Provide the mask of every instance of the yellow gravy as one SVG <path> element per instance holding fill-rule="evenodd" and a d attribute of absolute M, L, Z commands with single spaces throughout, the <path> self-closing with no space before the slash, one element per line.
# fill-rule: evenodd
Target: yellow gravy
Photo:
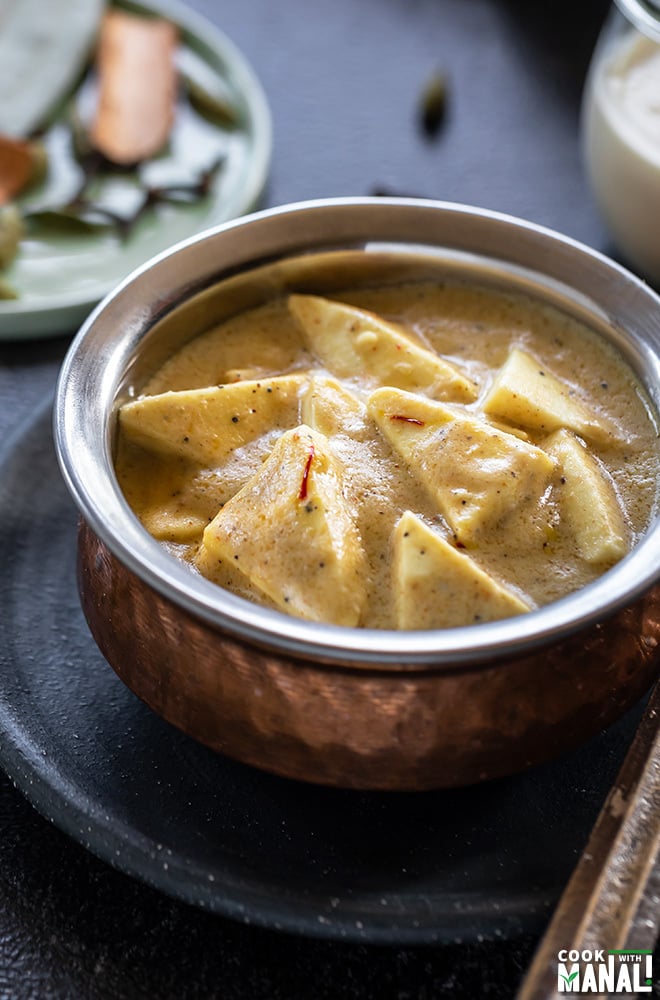
<path fill-rule="evenodd" d="M 241 597 L 305 617 L 323 619 L 326 604 L 329 620 L 366 628 L 425 628 L 474 622 L 521 612 L 551 602 L 589 583 L 620 559 L 646 529 L 656 511 L 658 494 L 658 437 L 655 416 L 634 375 L 614 349 L 588 328 L 553 308 L 518 295 L 462 284 L 438 285 L 424 282 L 335 294 L 331 299 L 361 311 L 352 349 L 365 351 L 370 337 L 385 359 L 383 368 L 364 366 L 348 373 L 347 360 L 321 349 L 284 298 L 232 318 L 194 339 L 171 357 L 120 415 L 116 469 L 125 497 L 146 528 L 175 556 Z M 327 377 L 349 392 L 358 407 L 350 417 L 338 416 L 335 433 L 290 444 L 303 449 L 298 481 L 288 501 L 290 508 L 307 500 L 305 474 L 317 473 L 322 488 L 321 452 L 329 454 L 330 474 L 336 466 L 339 486 L 327 501 L 329 512 L 338 502 L 347 521 L 340 533 L 361 550 L 347 569 L 318 558 L 311 573 L 309 553 L 318 540 L 307 533 L 301 543 L 281 540 L 299 521 L 279 530 L 266 519 L 279 501 L 274 478 L 240 502 L 235 500 L 264 469 L 280 438 L 303 422 L 301 406 L 282 410 L 275 423 L 218 458 L 204 458 L 132 431 L 130 406 L 155 396 L 171 406 L 172 393 L 245 383 L 270 386 L 272 377 L 299 374 L 305 386 L 310 377 Z M 513 478 L 529 471 L 529 495 L 501 499 L 497 515 L 489 498 L 464 530 L 460 506 L 473 504 L 469 462 L 483 424 L 486 444 L 475 452 L 481 484 L 491 465 Z M 535 401 L 522 400 L 528 410 L 517 410 L 519 365 L 534 363 L 533 384 L 560 386 L 562 401 L 589 415 L 585 424 L 560 416 L 552 427 L 534 412 Z M 414 392 L 416 373 L 422 370 L 426 353 L 439 356 L 469 387 L 443 399 L 435 384 Z M 199 558 L 206 527 L 235 505 L 231 529 L 218 522 L 217 532 L 232 532 L 236 551 L 222 548 L 220 558 Z M 459 428 L 458 480 L 467 472 L 464 500 L 457 499 L 459 486 L 442 478 L 454 467 L 441 449 L 449 425 Z M 280 559 L 266 584 L 254 568 L 259 555 L 252 518 L 258 515 L 264 527 L 263 559 Z M 344 607 L 356 605 L 358 612 L 332 611 L 331 593 L 347 584 Z M 286 588 L 301 595 L 306 582 L 321 595 L 309 605 L 300 595 L 289 608 Z M 581 494 L 581 467 L 583 452 L 588 455 L 592 494 Z M 500 435 L 506 465 L 490 459 L 490 434 Z M 410 365 L 389 356 L 402 345 L 392 339 L 399 329 Z M 584 514 L 585 495 L 602 527 Z M 472 611 L 465 589 L 477 592 L 477 611 Z M 369 314 L 385 325 L 371 333 Z M 343 574 L 323 583 L 323 569 Z M 402 388 L 389 389 L 393 369 Z M 239 414 L 227 433 L 240 431 Z M 518 466 L 515 441 L 525 453 Z M 431 555 L 434 571 L 420 557 Z M 460 582 L 452 589 L 455 564 Z M 144 408 L 139 419 L 152 419 Z"/>

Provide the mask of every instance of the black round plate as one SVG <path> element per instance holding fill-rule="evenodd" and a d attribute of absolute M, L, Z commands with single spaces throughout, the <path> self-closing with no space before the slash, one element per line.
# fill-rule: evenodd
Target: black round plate
<path fill-rule="evenodd" d="M 398 794 L 362 793 L 321 788 L 274 777 L 217 755 L 178 732 L 145 707 L 118 679 L 95 646 L 81 613 L 75 583 L 76 512 L 59 474 L 53 450 L 48 405 L 6 445 L 0 457 L 0 607 L 0 763 L 39 811 L 108 863 L 178 898 L 232 918 L 309 935 L 404 944 L 503 937 L 540 930 L 572 869 L 632 734 L 639 710 L 571 756 L 518 777 L 451 792 Z"/>

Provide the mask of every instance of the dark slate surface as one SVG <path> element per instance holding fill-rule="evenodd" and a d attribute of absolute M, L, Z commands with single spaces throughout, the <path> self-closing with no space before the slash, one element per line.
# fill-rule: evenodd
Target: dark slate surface
<path fill-rule="evenodd" d="M 264 203 L 271 205 L 312 197 L 369 193 L 375 189 L 450 199 L 510 212 L 558 229 L 599 249 L 610 249 L 582 174 L 578 137 L 579 100 L 586 64 L 608 5 L 600 0 L 540 5 L 518 0 L 340 0 L 327 5 L 303 0 L 195 1 L 191 5 L 219 24 L 247 55 L 266 87 L 273 111 L 275 134 L 273 169 Z M 149 998 L 210 997 L 282 1000 L 379 997 L 412 1000 L 451 997 L 511 997 L 531 957 L 540 926 L 500 939 L 427 947 L 334 943 L 237 924 L 174 900 L 109 867 L 40 816 L 6 778 L 0 776 L 0 996 L 14 998 Z M 578 854 L 622 754 L 634 721 L 630 718 L 580 752 L 523 780 L 547 791 L 538 819 L 557 830 L 556 862 L 544 860 L 555 889 Z M 0 449 L 33 414 L 51 390 L 68 340 L 0 345 Z M 421 135 L 417 118 L 418 98 L 425 81 L 439 66 L 449 74 L 448 117 L 434 142 Z M 4 642 L 3 668 L 22 673 L 31 648 L 36 661 L 51 644 L 33 594 L 34 632 Z M 522 885 L 535 847 L 499 829 L 494 852 L 516 851 Z M 6 581 L 20 557 L 20 544 L 4 532 L 0 566 Z M 476 791 L 470 810 L 473 821 L 481 798 L 493 794 Z M 63 602 L 68 608 L 73 598 L 63 585 Z M 5 600 L 4 636 L 10 635 Z M 48 603 L 53 614 L 53 578 Z"/>

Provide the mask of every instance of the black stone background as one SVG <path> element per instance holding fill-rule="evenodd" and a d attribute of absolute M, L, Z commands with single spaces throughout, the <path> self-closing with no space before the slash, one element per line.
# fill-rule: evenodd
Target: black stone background
<path fill-rule="evenodd" d="M 509 212 L 558 229 L 601 250 L 614 253 L 590 196 L 582 168 L 579 144 L 579 109 L 582 86 L 590 55 L 608 6 L 604 0 L 540 3 L 521 0 L 264 0 L 191 0 L 190 4 L 220 26 L 241 47 L 263 81 L 273 110 L 275 143 L 271 177 L 264 200 L 267 206 L 314 197 L 370 194 L 376 189 L 447 199 Z M 386 947 L 318 941 L 231 923 L 172 900 L 108 867 L 39 816 L 5 777 L 0 775 L 0 997 L 18 1000 L 217 997 L 226 1000 L 292 1000 L 336 998 L 414 1000 L 513 996 L 538 940 L 534 933 L 511 940 L 431 947 Z M 0 442 L 21 425 L 51 390 L 69 339 L 0 344 Z M 416 111 L 423 84 L 438 67 L 449 73 L 448 116 L 434 142 L 420 133 Z M 567 797 L 585 802 L 586 818 L 594 820 L 623 747 L 616 745 L 590 789 L 568 788 Z M 580 753 L 561 765 L 563 778 L 583 778 Z M 577 859 L 584 842 L 581 833 L 569 847 Z"/>

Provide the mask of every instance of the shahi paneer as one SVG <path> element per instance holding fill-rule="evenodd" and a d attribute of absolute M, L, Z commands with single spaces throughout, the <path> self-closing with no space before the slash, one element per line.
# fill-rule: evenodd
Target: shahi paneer
<path fill-rule="evenodd" d="M 185 344 L 120 411 L 116 469 L 125 496 L 147 530 L 193 570 L 242 597 L 306 619 L 353 627 L 435 629 L 485 622 L 522 613 L 555 600 L 589 583 L 625 556 L 656 513 L 658 490 L 658 433 L 655 415 L 632 371 L 611 345 L 578 321 L 551 306 L 520 295 L 461 282 L 440 284 L 423 281 L 323 296 L 293 293 L 236 316 Z"/>

